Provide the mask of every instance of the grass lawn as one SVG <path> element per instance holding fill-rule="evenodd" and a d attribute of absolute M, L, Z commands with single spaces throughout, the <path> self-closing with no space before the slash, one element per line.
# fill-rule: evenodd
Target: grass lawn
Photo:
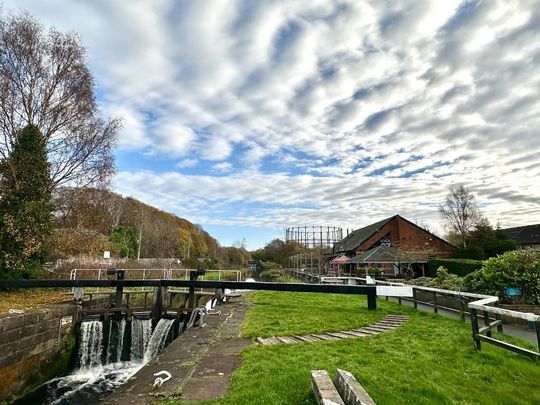
<path fill-rule="evenodd" d="M 366 298 L 357 296 L 297 293 L 256 292 L 252 297 L 253 305 L 244 322 L 242 334 L 247 337 L 297 334 L 314 332 L 342 330 L 375 322 L 387 313 L 407 313 L 410 317 L 406 324 L 393 331 L 373 336 L 347 340 L 275 346 L 252 346 L 243 351 L 243 364 L 235 372 L 228 392 L 223 399 L 205 404 L 316 404 L 310 385 L 310 369 L 327 369 L 333 376 L 337 367 L 351 371 L 378 404 L 540 404 L 540 363 L 484 343 L 481 352 L 473 351 L 470 326 L 438 315 L 425 313 L 382 300 L 378 300 L 379 308 L 376 312 L 367 311 Z M 532 347 L 523 342 L 519 344 Z"/>
<path fill-rule="evenodd" d="M 73 300 L 73 296 L 64 294 L 70 292 L 70 289 L 12 289 L 10 290 L 0 291 L 0 313 L 6 313 L 11 309 L 26 310 L 38 308 L 49 304 Z"/>

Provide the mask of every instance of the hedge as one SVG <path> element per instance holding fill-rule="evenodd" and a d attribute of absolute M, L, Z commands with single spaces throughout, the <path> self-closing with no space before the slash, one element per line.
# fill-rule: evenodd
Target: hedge
<path fill-rule="evenodd" d="M 462 259 L 433 259 L 428 262 L 428 272 L 427 276 L 432 277 L 437 277 L 437 269 L 441 266 L 447 269 L 449 273 L 455 274 L 462 277 L 477 270 L 481 268 L 483 262 L 482 260 Z"/>

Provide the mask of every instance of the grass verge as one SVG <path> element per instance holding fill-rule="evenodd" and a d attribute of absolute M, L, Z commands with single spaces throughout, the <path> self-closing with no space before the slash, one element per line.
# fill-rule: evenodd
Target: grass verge
<path fill-rule="evenodd" d="M 378 404 L 540 404 L 540 391 L 537 384 L 540 379 L 540 364 L 524 357 L 484 343 L 481 353 L 472 348 L 470 325 L 438 315 L 420 312 L 389 302 L 378 300 L 379 308 L 376 312 L 366 311 L 365 297 L 320 294 L 257 292 L 252 295 L 253 305 L 244 322 L 242 334 L 246 337 L 297 334 L 345 329 L 351 325 L 374 322 L 386 313 L 407 313 L 410 317 L 406 324 L 393 331 L 369 337 L 336 341 L 276 346 L 252 346 L 243 351 L 243 364 L 235 372 L 228 392 L 224 398 L 204 404 L 220 405 L 263 404 L 316 404 L 310 385 L 310 369 L 327 369 L 333 376 L 337 367 L 351 371 Z M 523 341 L 519 343 L 525 347 L 533 347 Z"/>

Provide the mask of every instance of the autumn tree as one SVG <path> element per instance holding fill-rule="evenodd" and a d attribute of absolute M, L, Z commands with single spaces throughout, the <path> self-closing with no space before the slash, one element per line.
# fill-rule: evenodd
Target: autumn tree
<path fill-rule="evenodd" d="M 0 165 L 0 278 L 30 278 L 38 275 L 40 265 L 44 262 L 46 242 L 50 235 L 52 227 L 51 183 L 45 143 L 37 127 L 30 124 L 17 134 L 10 149 L 11 153 Z"/>
<path fill-rule="evenodd" d="M 470 233 L 481 218 L 481 215 L 478 209 L 474 195 L 466 188 L 461 185 L 451 189 L 444 202 L 439 207 L 439 211 L 444 222 L 446 228 L 449 232 L 454 234 L 458 237 L 460 246 L 464 248 L 467 247 L 468 238 Z"/>
<path fill-rule="evenodd" d="M 85 49 L 77 35 L 71 33 L 65 34 L 53 29 L 45 30 L 39 22 L 27 14 L 0 16 L 0 161 L 5 161 L 13 151 L 17 136 L 21 129 L 29 125 L 37 126 L 48 154 L 50 176 L 53 187 L 62 184 L 101 185 L 107 182 L 115 171 L 113 151 L 120 123 L 119 119 L 105 119 L 100 116 L 94 92 L 94 80 L 86 65 Z"/>

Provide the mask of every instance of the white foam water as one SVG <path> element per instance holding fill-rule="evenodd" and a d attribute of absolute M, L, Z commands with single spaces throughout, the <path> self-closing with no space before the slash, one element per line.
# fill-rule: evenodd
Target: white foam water
<path fill-rule="evenodd" d="M 81 323 L 80 330 L 79 364 L 81 370 L 89 370 L 89 369 L 101 366 L 102 362 L 101 358 L 103 347 L 102 348 L 103 334 L 103 323 L 100 321 L 85 321 Z"/>
<path fill-rule="evenodd" d="M 146 363 L 156 356 L 163 348 L 166 342 L 167 337 L 174 322 L 174 319 L 167 319 L 163 318 L 160 319 L 153 332 L 151 336 L 143 358 L 143 362 Z"/>
<path fill-rule="evenodd" d="M 132 338 L 131 349 L 131 361 L 139 361 L 143 360 L 144 355 L 149 342 L 152 331 L 152 323 L 150 319 L 141 319 L 133 318 L 131 325 Z"/>

